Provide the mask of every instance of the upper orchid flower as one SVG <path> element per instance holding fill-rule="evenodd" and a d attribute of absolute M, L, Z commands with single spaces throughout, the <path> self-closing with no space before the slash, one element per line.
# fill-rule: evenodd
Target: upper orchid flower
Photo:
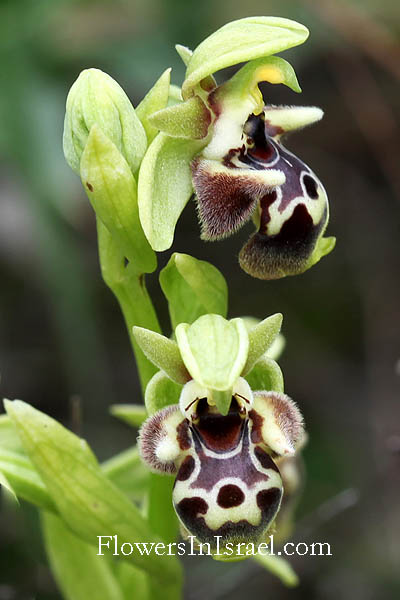
<path fill-rule="evenodd" d="M 218 240 L 233 233 L 252 217 L 258 230 L 240 252 L 239 260 L 243 269 L 253 276 L 263 279 L 273 279 L 301 273 L 313 265 L 334 247 L 335 238 L 322 238 L 330 216 L 325 188 L 310 168 L 282 146 L 282 135 L 322 119 L 322 110 L 314 107 L 285 107 L 265 106 L 258 84 L 262 81 L 285 84 L 297 93 L 301 91 L 292 67 L 283 59 L 270 55 L 303 42 L 309 34 L 305 27 L 287 19 L 251 18 L 232 23 L 222 28 L 201 44 L 193 53 L 186 48 L 176 47 L 188 67 L 182 88 L 182 101 L 150 115 L 150 122 L 161 131 L 149 148 L 143 160 L 139 175 L 139 211 L 143 229 L 153 249 L 160 251 L 171 247 L 176 222 L 188 199 L 195 192 L 203 240 Z M 211 74 L 219 69 L 246 60 L 251 60 L 225 83 L 218 87 Z"/>

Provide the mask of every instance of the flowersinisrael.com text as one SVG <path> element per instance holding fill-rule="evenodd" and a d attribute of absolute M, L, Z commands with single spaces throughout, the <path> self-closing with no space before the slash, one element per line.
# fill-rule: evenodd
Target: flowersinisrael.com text
<path fill-rule="evenodd" d="M 296 543 L 292 542 L 285 543 L 280 550 L 274 551 L 274 536 L 270 535 L 267 542 L 257 544 L 251 543 L 229 543 L 221 544 L 222 536 L 215 536 L 215 543 L 212 549 L 209 543 L 199 544 L 194 536 L 190 536 L 186 542 L 179 542 L 166 544 L 161 542 L 126 542 L 119 544 L 117 535 L 98 536 L 98 556 L 103 556 L 107 553 L 112 553 L 113 556 L 128 556 L 132 554 L 148 555 L 155 554 L 159 556 L 207 555 L 222 556 L 252 556 L 257 554 L 266 555 L 291 556 L 295 555 L 302 556 L 306 555 L 315 556 L 332 556 L 331 548 L 329 542 L 314 542 L 310 543 L 300 542 Z"/>

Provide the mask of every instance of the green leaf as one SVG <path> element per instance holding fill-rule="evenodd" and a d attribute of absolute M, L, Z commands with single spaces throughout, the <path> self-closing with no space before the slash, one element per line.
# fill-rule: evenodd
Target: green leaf
<path fill-rule="evenodd" d="M 137 542 L 159 542 L 140 512 L 118 488 L 114 486 L 102 472 L 97 461 L 86 442 L 63 427 L 59 423 L 23 402 L 19 401 L 5 401 L 6 410 L 18 429 L 19 434 L 29 456 L 44 482 L 61 516 L 74 533 L 88 543 L 96 544 L 100 535 L 118 535 L 119 544 Z M 161 582 L 173 584 L 181 577 L 179 563 L 170 557 L 153 555 L 143 556 L 133 552 L 127 559 L 145 570 Z"/>
<path fill-rule="evenodd" d="M 79 174 L 81 156 L 86 144 L 89 133 L 94 123 L 102 130 L 103 134 L 113 142 L 124 157 L 133 173 L 137 171 L 147 147 L 146 133 L 129 100 L 125 93 L 118 83 L 105 73 L 97 69 L 87 69 L 82 72 L 71 88 L 67 99 L 63 141 L 64 153 L 67 161 L 73 170 Z"/>
<path fill-rule="evenodd" d="M 189 139 L 202 139 L 206 137 L 208 133 L 209 126 L 211 122 L 211 114 L 204 103 L 199 96 L 194 96 L 186 101 L 157 111 L 149 117 L 149 121 L 154 127 L 170 136 Z"/>
<path fill-rule="evenodd" d="M 133 327 L 133 334 L 136 341 L 147 358 L 154 364 L 165 372 L 173 381 L 184 384 L 191 379 L 183 361 L 177 344 L 172 340 L 156 332 L 140 327 Z"/>
<path fill-rule="evenodd" d="M 3 449 L 18 453 L 25 454 L 25 451 L 22 444 L 15 427 L 11 419 L 5 414 L 0 416 L 0 449 Z"/>
<path fill-rule="evenodd" d="M 176 336 L 183 361 L 195 381 L 206 388 L 223 392 L 231 389 L 241 373 L 247 358 L 249 342 L 246 327 L 241 319 L 233 319 L 228 321 L 219 315 L 208 314 L 200 317 L 191 325 L 183 323 L 176 328 Z M 223 408 L 217 407 L 225 415 L 229 407 L 224 403 Z"/>
<path fill-rule="evenodd" d="M 218 269 L 208 262 L 196 259 L 186 254 L 174 253 L 166 266 L 160 273 L 160 282 L 163 292 L 167 299 L 172 326 L 174 331 L 178 324 L 183 322 L 191 324 L 199 317 L 207 313 L 218 314 L 226 318 L 228 298 L 228 289 L 225 279 Z"/>
<path fill-rule="evenodd" d="M 140 427 L 147 417 L 147 411 L 145 405 L 129 404 L 116 404 L 110 406 L 110 411 L 112 415 L 120 419 L 130 425 L 136 427 Z"/>
<path fill-rule="evenodd" d="M 88 598 L 96 598 L 96 600 L 124 600 L 123 593 L 106 557 L 97 556 L 97 548 L 84 542 L 67 528 L 59 517 L 43 512 L 41 516 L 41 522 L 47 555 L 49 559 L 52 571 L 65 600 L 88 600 Z"/>
<path fill-rule="evenodd" d="M 166 250 L 172 245 L 176 223 L 182 211 L 193 192 L 190 163 L 195 154 L 204 146 L 204 142 L 174 138 L 161 133 L 154 139 L 145 155 L 139 172 L 138 197 L 140 220 L 147 239 L 154 250 L 159 251 Z"/>
<path fill-rule="evenodd" d="M 150 122 L 149 117 L 153 113 L 165 108 L 168 103 L 170 88 L 170 78 L 171 68 L 167 68 L 136 108 L 136 113 L 141 121 L 146 132 L 148 145 L 152 142 L 158 132 L 157 126 L 155 126 Z"/>
<path fill-rule="evenodd" d="M 1 483 L 6 486 L 7 482 L 16 496 L 25 500 L 40 508 L 56 512 L 58 512 L 42 480 L 36 471 L 29 458 L 19 453 L 13 452 L 0 447 L 0 472 L 3 476 L 4 482 Z"/>
<path fill-rule="evenodd" d="M 143 571 L 124 561 L 118 561 L 115 567 L 115 573 L 124 595 L 125 600 L 132 600 L 132 592 L 134 589 L 134 600 L 149 600 L 151 599 L 149 587 L 149 579 Z"/>
<path fill-rule="evenodd" d="M 243 370 L 244 375 L 251 371 L 251 370 L 256 363 L 264 354 L 272 344 L 280 332 L 283 317 L 281 313 L 276 313 L 262 321 L 248 331 L 249 341 L 249 350 L 246 363 Z"/>
<path fill-rule="evenodd" d="M 182 386 L 172 381 L 164 372 L 160 371 L 153 376 L 153 377 L 149 382 L 146 388 L 145 395 L 145 402 L 149 416 L 168 405 L 179 403 L 179 399 L 182 388 Z"/>
<path fill-rule="evenodd" d="M 86 146 L 81 159 L 81 179 L 95 212 L 110 232 L 115 240 L 138 273 L 151 272 L 156 268 L 156 258 L 146 239 L 140 224 L 137 202 L 136 182 L 126 161 L 116 147 L 102 132 L 98 125 L 93 125 Z"/>
<path fill-rule="evenodd" d="M 274 575 L 278 577 L 283 584 L 289 587 L 294 587 L 298 585 L 299 581 L 298 577 L 290 564 L 287 560 L 275 555 L 267 554 L 266 555 L 257 553 L 254 557 L 254 560 L 263 567 Z"/>
<path fill-rule="evenodd" d="M 9 481 L 3 472 L 0 469 L 0 489 L 3 487 L 10 494 L 14 501 L 15 500 L 18 504 L 18 500 L 17 495 L 14 488 Z"/>
<path fill-rule="evenodd" d="M 132 500 L 138 502 L 142 502 L 147 494 L 149 485 L 150 472 L 141 460 L 137 447 L 135 446 L 124 451 L 114 456 L 106 461 L 101 465 L 103 473 Z"/>
<path fill-rule="evenodd" d="M 264 355 L 256 364 L 253 368 L 245 377 L 250 386 L 253 391 L 259 391 L 263 390 L 270 391 L 284 392 L 284 383 L 282 371 L 277 363 L 266 355 Z"/>
<path fill-rule="evenodd" d="M 282 18 L 272 17 L 248 17 L 227 24 L 218 30 L 201 43 L 195 50 L 188 63 L 185 82 L 182 87 L 183 98 L 186 99 L 194 93 L 193 89 L 202 79 L 223 68 L 251 60 L 275 54 L 304 42 L 307 38 L 309 33 L 306 27 L 294 21 Z"/>

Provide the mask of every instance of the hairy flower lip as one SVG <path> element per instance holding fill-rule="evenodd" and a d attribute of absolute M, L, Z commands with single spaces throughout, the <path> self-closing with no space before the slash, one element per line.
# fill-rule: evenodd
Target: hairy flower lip
<path fill-rule="evenodd" d="M 300 159 L 282 145 L 281 137 L 286 133 L 320 119 L 323 113 L 315 107 L 286 107 L 266 106 L 260 115 L 250 114 L 242 127 L 241 144 L 230 149 L 218 159 L 209 159 L 207 148 L 193 160 L 191 166 L 202 239 L 211 241 L 225 238 L 240 229 L 253 215 L 259 229 L 240 251 L 239 263 L 246 272 L 254 277 L 267 280 L 302 273 L 321 257 L 323 253 L 313 259 L 318 243 L 326 228 L 329 216 L 328 202 L 325 189 L 313 171 Z M 221 113 L 216 120 L 225 119 Z M 216 135 L 222 136 L 220 129 Z"/>

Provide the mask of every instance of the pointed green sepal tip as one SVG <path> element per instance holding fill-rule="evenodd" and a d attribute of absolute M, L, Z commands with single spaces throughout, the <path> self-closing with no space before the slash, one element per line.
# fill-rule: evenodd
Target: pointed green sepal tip
<path fill-rule="evenodd" d="M 154 364 L 161 369 L 175 382 L 183 384 L 191 379 L 190 375 L 187 370 L 181 356 L 179 347 L 176 342 L 156 332 L 135 325 L 132 330 L 135 339 L 141 349 L 147 358 Z"/>
<path fill-rule="evenodd" d="M 282 313 L 277 313 L 265 319 L 250 329 L 248 333 L 249 339 L 249 350 L 246 363 L 243 369 L 243 374 L 245 375 L 250 372 L 259 359 L 264 355 L 271 346 L 279 334 L 281 328 L 283 317 Z"/>
<path fill-rule="evenodd" d="M 172 326 L 174 330 L 179 323 L 192 323 L 201 316 L 208 313 L 219 314 L 226 318 L 228 299 L 228 289 L 225 279 L 218 269 L 208 262 L 197 259 L 187 254 L 174 253 L 160 274 L 160 285 L 167 299 Z"/>
<path fill-rule="evenodd" d="M 115 145 L 103 132 L 96 123 L 91 129 L 81 158 L 80 169 L 81 179 L 90 201 L 97 215 L 112 235 L 122 252 L 129 260 L 136 272 L 141 273 L 152 272 L 156 267 L 156 256 L 145 236 L 140 223 L 137 196 L 137 189 L 136 182 L 127 162 Z"/>
<path fill-rule="evenodd" d="M 147 144 L 146 133 L 130 101 L 118 83 L 105 73 L 98 69 L 87 69 L 82 72 L 72 86 L 67 98 L 63 140 L 63 147 L 65 156 L 68 163 L 75 172 L 79 173 L 80 162 L 82 153 L 85 147 L 90 130 L 95 123 L 99 126 L 105 135 L 113 142 L 124 157 L 133 172 L 137 171 L 146 149 Z"/>
<path fill-rule="evenodd" d="M 195 86 L 204 78 L 226 67 L 255 59 L 272 55 L 302 43 L 306 40 L 309 34 L 308 29 L 299 23 L 288 19 L 273 17 L 250 17 L 228 23 L 203 41 L 194 51 L 188 62 L 185 80 L 182 89 L 182 94 L 185 99 L 193 95 Z"/>
<path fill-rule="evenodd" d="M 157 134 L 159 129 L 151 121 L 150 116 L 157 111 L 164 109 L 168 103 L 170 92 L 170 80 L 171 68 L 167 68 L 136 108 L 136 113 L 142 123 L 146 133 L 148 145 L 151 143 Z"/>
<path fill-rule="evenodd" d="M 187 369 L 195 381 L 206 388 L 220 392 L 224 392 L 231 389 L 241 373 L 246 362 L 249 346 L 249 340 L 246 328 L 242 320 L 237 318 L 229 321 L 219 315 L 208 314 L 199 318 L 192 325 L 182 323 L 176 328 L 175 332 L 181 355 Z"/>

